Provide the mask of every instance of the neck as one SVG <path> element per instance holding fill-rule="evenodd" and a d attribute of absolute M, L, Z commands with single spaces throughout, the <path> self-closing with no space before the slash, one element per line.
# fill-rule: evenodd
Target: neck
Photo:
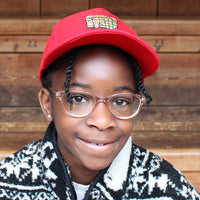
<path fill-rule="evenodd" d="M 84 168 L 83 166 L 82 168 L 78 166 L 70 166 L 69 165 L 72 178 L 72 182 L 73 181 L 80 184 L 87 185 L 91 184 L 92 180 L 93 182 L 94 180 L 98 175 L 100 171 L 89 170 Z"/>

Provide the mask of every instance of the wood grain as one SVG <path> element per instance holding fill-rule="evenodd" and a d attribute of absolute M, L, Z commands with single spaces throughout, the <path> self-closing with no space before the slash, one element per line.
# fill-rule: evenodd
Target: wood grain
<path fill-rule="evenodd" d="M 37 16 L 37 18 L 40 14 L 40 0 L 5 0 L 1 0 L 0 3 L 0 16 L 13 17 L 19 16 L 22 17 L 22 16 L 24 17 Z"/>
<path fill-rule="evenodd" d="M 141 19 L 127 18 L 123 17 L 121 19 L 140 35 L 196 35 L 200 35 L 200 19 Z M 16 18 L 14 19 L 4 18 L 0 20 L 0 35 L 50 35 L 51 32 L 54 26 L 61 18 Z"/>
<path fill-rule="evenodd" d="M 140 37 L 153 47 L 156 52 L 160 52 L 165 53 L 169 52 L 173 53 L 182 52 L 186 53 L 188 52 L 195 53 L 199 53 L 200 51 L 200 36 L 186 36 L 178 35 L 180 36 L 175 35 L 177 36 L 142 36 Z"/>
<path fill-rule="evenodd" d="M 143 0 L 132 0 L 120 1 L 120 4 L 118 0 L 108 0 L 110 1 L 104 0 L 100 0 L 102 1 L 96 0 L 90 0 L 91 9 L 92 8 L 101 7 L 110 11 L 118 16 L 156 16 L 157 12 L 157 4 L 156 0 L 147 0 L 149 1 Z"/>
<path fill-rule="evenodd" d="M 147 89 L 153 97 L 152 105 L 200 105 L 199 98 L 200 100 L 200 94 L 199 90 L 200 84 L 200 70 L 199 66 L 200 60 L 200 53 L 186 54 L 188 53 L 180 54 L 174 54 L 166 53 L 164 54 L 159 54 L 161 62 L 160 67 L 157 72 L 145 80 L 146 87 Z"/>
<path fill-rule="evenodd" d="M 41 16 L 53 16 L 64 17 L 68 15 L 73 14 L 80 11 L 85 10 L 89 8 L 89 5 L 88 0 L 55 0 L 42 0 L 41 3 Z"/>
<path fill-rule="evenodd" d="M 163 16 L 178 17 L 176 16 L 185 17 L 199 17 L 200 15 L 200 1 L 198 0 L 176 0 L 176 5 L 175 2 L 172 0 L 159 0 L 159 6 L 158 13 L 159 11 L 159 16 Z"/>
<path fill-rule="evenodd" d="M 132 134 L 133 138 L 133 140 L 137 145 L 142 146 L 149 149 L 150 148 L 161 148 L 165 149 L 182 148 L 199 148 L 200 146 L 200 135 L 199 131 L 175 131 L 177 130 L 172 131 L 166 130 L 168 131 L 161 130 L 157 131 L 147 130 L 140 131 L 139 129 L 138 131 L 134 130 Z"/>
<path fill-rule="evenodd" d="M 34 52 L 38 53 L 38 52 L 42 53 L 43 52 L 47 42 L 49 36 L 39 35 L 32 35 L 26 36 L 28 35 L 14 36 L 6 35 L 4 36 L 0 36 L 0 41 L 1 45 L 0 48 L 0 52 L 11 52 L 9 53 L 16 52 L 27 52 L 29 53 Z"/>

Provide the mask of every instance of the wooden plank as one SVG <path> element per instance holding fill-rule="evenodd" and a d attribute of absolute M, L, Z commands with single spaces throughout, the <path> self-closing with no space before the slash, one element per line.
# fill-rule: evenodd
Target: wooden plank
<path fill-rule="evenodd" d="M 23 122 L 21 123 L 30 122 L 46 122 L 44 115 L 41 108 L 39 107 L 5 107 L 7 108 L 1 107 L 0 110 L 0 122 Z M 30 132 L 36 132 L 34 129 Z M 20 130 L 17 130 L 17 132 L 20 132 Z M 16 132 L 16 130 L 12 130 L 15 132 Z"/>
<path fill-rule="evenodd" d="M 0 132 L 4 131 L 5 132 L 15 132 L 17 130 L 20 132 L 33 132 L 31 131 L 39 132 L 43 132 L 45 131 L 48 124 L 44 122 L 0 122 Z"/>
<path fill-rule="evenodd" d="M 30 75 L 31 76 L 23 76 L 20 78 L 19 76 L 11 77 L 1 77 L 0 75 L 0 94 L 1 96 L 0 101 L 0 105 L 3 106 L 29 106 L 27 107 L 34 106 L 39 106 L 38 97 L 38 93 L 41 86 L 40 82 L 38 77 Z"/>
<path fill-rule="evenodd" d="M 187 81 L 181 80 L 183 81 L 171 80 L 165 80 L 155 79 L 145 80 L 146 89 L 147 89 L 153 98 L 151 105 L 160 106 L 169 106 L 167 105 L 175 106 L 180 105 L 191 106 L 195 105 L 199 107 L 200 103 L 198 100 L 200 96 L 199 90 L 200 86 L 199 80 L 197 78 L 189 79 L 191 78 L 185 79 Z"/>
<path fill-rule="evenodd" d="M 0 12 L 1 17 L 3 16 L 12 17 L 10 16 L 17 17 L 15 16 L 21 17 L 21 16 L 25 17 L 36 16 L 38 17 L 40 14 L 40 0 L 5 0 L 1 0 L 0 3 Z"/>
<path fill-rule="evenodd" d="M 199 91 L 200 85 L 200 70 L 199 66 L 200 60 L 200 54 L 186 54 L 188 53 L 182 54 L 171 54 L 166 53 L 164 54 L 159 54 L 161 62 L 160 67 L 156 73 L 146 79 L 145 80 L 145 84 L 147 89 L 153 97 L 152 105 L 200 105 L 199 98 L 200 100 L 200 95 Z"/>
<path fill-rule="evenodd" d="M 140 131 L 133 130 L 132 136 L 133 138 L 134 143 L 140 146 L 142 146 L 148 149 L 153 148 L 162 148 L 166 149 L 181 148 L 199 148 L 200 146 L 200 132 L 198 131 L 165 131 L 161 130 L 157 131 L 148 130 Z"/>
<path fill-rule="evenodd" d="M 0 56 L 0 77 L 2 78 L 6 77 L 5 78 L 15 79 L 15 77 L 19 78 L 20 77 L 31 77 L 38 76 L 38 73 L 42 55 L 41 53 L 28 53 L 30 54 L 23 53 L 18 54 L 12 53 L 1 53 Z M 6 80 L 7 79 L 3 80 L 6 81 Z"/>
<path fill-rule="evenodd" d="M 168 16 L 172 17 L 176 16 L 187 17 L 199 17 L 200 15 L 200 1 L 198 0 L 176 0 L 176 5 L 178 5 L 178 10 L 174 3 L 174 0 L 159 0 L 159 16 L 165 17 Z"/>
<path fill-rule="evenodd" d="M 200 40 L 200 36 L 192 36 L 194 37 L 188 36 L 141 36 L 141 38 L 151 45 L 157 52 L 187 52 L 196 53 L 200 52 L 200 48 L 199 46 Z M 5 35 L 7 36 L 0 36 L 0 44 L 1 42 L 0 51 L 1 52 L 43 52 L 49 36 L 39 35 L 32 35 L 26 36 L 28 35 L 18 36 L 9 36 Z"/>
<path fill-rule="evenodd" d="M 147 0 L 149 1 L 143 0 L 132 0 L 120 1 L 120 4 L 118 0 L 108 0 L 110 1 L 104 0 L 100 0 L 102 1 L 96 0 L 90 0 L 90 4 L 91 8 L 101 7 L 106 9 L 115 14 L 118 16 L 156 16 L 157 12 L 157 1 L 155 0 Z"/>
<path fill-rule="evenodd" d="M 142 35 L 200 35 L 200 20 L 198 19 L 158 19 L 154 20 L 148 19 L 140 19 L 136 20 L 132 19 L 125 19 L 124 17 L 123 21 L 128 24 L 131 28 L 137 32 L 137 34 Z"/>
<path fill-rule="evenodd" d="M 39 80 L 38 75 L 38 71 L 40 64 L 41 54 L 0 54 L 0 94 L 2 95 L 0 99 L 0 106 L 29 106 L 38 105 L 37 94 L 41 86 Z"/>
<path fill-rule="evenodd" d="M 196 121 L 182 122 L 178 122 L 174 121 L 176 122 L 141 122 L 134 125 L 136 131 L 140 130 L 144 131 L 144 130 L 161 131 L 161 130 L 164 131 L 200 131 L 200 122 Z"/>
<path fill-rule="evenodd" d="M 89 5 L 88 4 L 88 0 L 75 0 L 77 1 L 71 0 L 55 0 L 42 0 L 41 3 L 41 15 L 44 16 L 53 16 L 64 17 L 68 15 L 73 14 L 80 11 L 88 9 Z"/>
<path fill-rule="evenodd" d="M 195 52 L 199 53 L 200 51 L 200 45 L 199 47 L 200 41 L 200 37 L 198 36 L 158 36 L 141 36 L 141 38 L 147 42 L 149 44 L 158 52 L 186 52 Z"/>
<path fill-rule="evenodd" d="M 11 18 L 5 19 L 5 18 L 0 20 L 0 35 L 42 35 L 50 35 L 51 32 L 54 26 L 60 19 L 61 18 L 56 19 L 42 18 L 23 18 L 9 19 Z"/>
<path fill-rule="evenodd" d="M 32 35 L 14 36 L 10 36 L 4 35 L 6 36 L 0 36 L 0 41 L 1 45 L 0 48 L 0 52 L 30 52 L 28 53 L 33 52 L 39 53 L 38 52 L 42 53 L 43 52 L 47 42 L 49 36 L 39 35 Z"/>
<path fill-rule="evenodd" d="M 200 19 L 143 19 L 125 18 L 120 18 L 140 35 L 200 35 Z M 13 19 L 5 18 L 0 20 L 0 35 L 50 35 L 51 32 L 54 26 L 61 18 L 17 18 Z"/>

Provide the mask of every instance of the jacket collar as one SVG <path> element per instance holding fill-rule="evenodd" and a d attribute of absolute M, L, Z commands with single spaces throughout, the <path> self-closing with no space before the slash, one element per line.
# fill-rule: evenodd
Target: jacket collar
<path fill-rule="evenodd" d="M 114 191 L 122 190 L 124 184 L 127 179 L 127 175 L 129 166 L 130 157 L 132 144 L 132 140 L 130 136 L 125 145 L 113 161 L 103 178 L 105 183 L 107 187 L 108 188 Z"/>

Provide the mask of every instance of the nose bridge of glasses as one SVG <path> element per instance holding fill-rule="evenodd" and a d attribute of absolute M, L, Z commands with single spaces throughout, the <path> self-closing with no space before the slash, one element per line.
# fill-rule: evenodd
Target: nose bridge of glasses
<path fill-rule="evenodd" d="M 108 97 L 97 97 L 96 95 L 96 105 L 94 106 L 93 111 L 92 111 L 95 116 L 96 116 L 96 120 L 95 124 L 102 127 L 105 126 L 110 126 L 110 122 L 112 124 L 113 119 L 113 115 L 110 110 L 108 104 Z M 101 105 L 99 104 L 102 103 Z"/>
<path fill-rule="evenodd" d="M 96 97 L 96 104 L 102 103 L 107 104 L 107 97 Z"/>

